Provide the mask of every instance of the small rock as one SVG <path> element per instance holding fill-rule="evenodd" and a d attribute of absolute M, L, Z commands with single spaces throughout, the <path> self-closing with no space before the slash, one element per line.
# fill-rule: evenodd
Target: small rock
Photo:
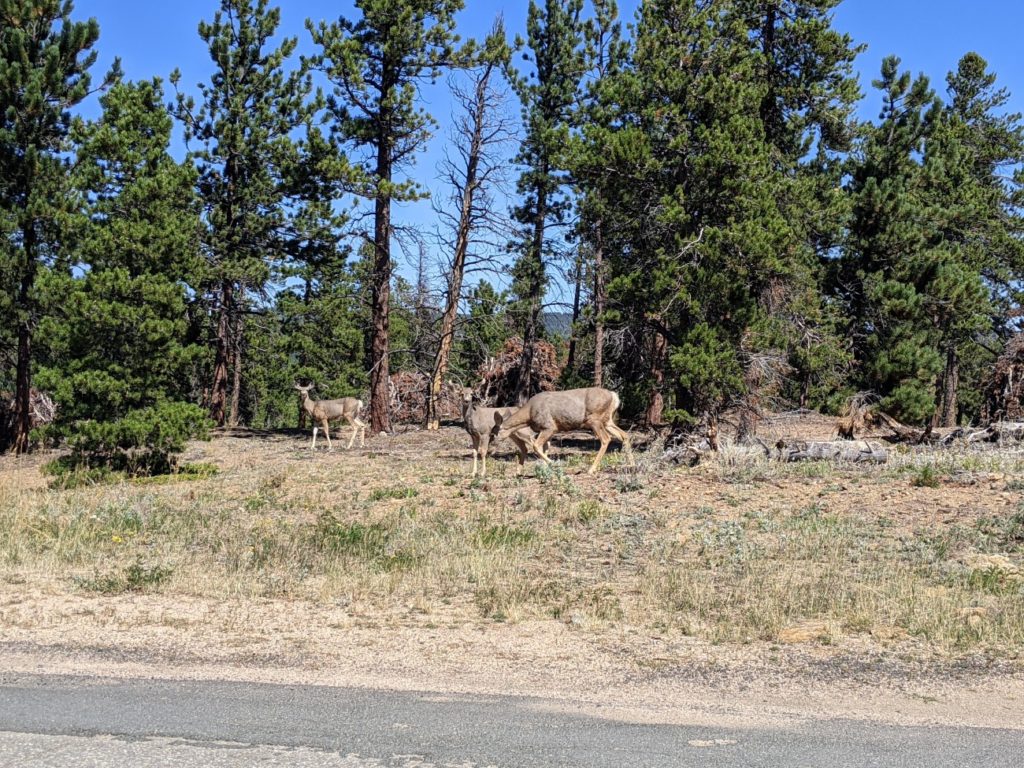
<path fill-rule="evenodd" d="M 880 625 L 871 628 L 870 633 L 873 637 L 882 640 L 895 640 L 907 637 L 907 631 L 901 627 L 893 625 Z"/>
<path fill-rule="evenodd" d="M 976 629 L 982 625 L 989 614 L 989 609 L 979 606 L 973 606 L 965 609 L 960 613 L 970 627 Z"/>
<path fill-rule="evenodd" d="M 829 636 L 829 626 L 827 622 L 821 621 L 806 621 L 788 626 L 780 631 L 778 637 L 779 642 L 788 644 L 812 642 Z"/>
<path fill-rule="evenodd" d="M 1020 568 L 1014 562 L 1004 555 L 975 553 L 963 557 L 963 563 L 967 568 L 977 571 L 997 571 L 1010 578 L 1024 578 Z"/>

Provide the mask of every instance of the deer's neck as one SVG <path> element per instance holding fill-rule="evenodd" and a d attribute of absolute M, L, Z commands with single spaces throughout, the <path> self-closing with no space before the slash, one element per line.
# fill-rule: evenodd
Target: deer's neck
<path fill-rule="evenodd" d="M 502 430 L 506 430 L 516 428 L 525 425 L 530 419 L 529 411 L 526 409 L 521 407 L 509 415 L 502 423 Z M 525 415 L 521 415 L 523 411 L 526 411 Z"/>
<path fill-rule="evenodd" d="M 315 403 L 307 394 L 303 394 L 302 401 L 302 406 L 305 411 L 312 416 L 315 409 Z"/>

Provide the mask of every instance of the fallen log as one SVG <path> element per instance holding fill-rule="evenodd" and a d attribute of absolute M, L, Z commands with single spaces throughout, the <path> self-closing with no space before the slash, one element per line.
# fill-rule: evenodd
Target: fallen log
<path fill-rule="evenodd" d="M 968 443 L 985 442 L 1003 442 L 1012 441 L 1017 442 L 1024 441 L 1024 422 L 998 422 L 991 424 L 987 427 L 967 435 L 965 439 Z"/>
<path fill-rule="evenodd" d="M 907 426 L 899 422 L 895 419 L 882 411 L 878 411 L 875 416 L 894 433 L 893 441 L 911 444 L 921 444 L 939 441 L 939 436 L 934 433 L 930 424 L 925 429 L 919 429 Z"/>
<path fill-rule="evenodd" d="M 781 440 L 776 443 L 776 456 L 780 461 L 787 462 L 810 460 L 833 460 L 857 463 L 885 463 L 887 459 L 887 452 L 885 448 L 863 440 L 857 441 L 840 440 L 824 442 L 791 440 Z"/>

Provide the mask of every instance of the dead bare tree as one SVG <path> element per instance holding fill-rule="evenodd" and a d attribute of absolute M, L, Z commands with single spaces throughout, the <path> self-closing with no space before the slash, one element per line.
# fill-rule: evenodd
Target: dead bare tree
<path fill-rule="evenodd" d="M 504 228 L 491 191 L 501 183 L 503 172 L 507 164 L 500 150 L 513 136 L 512 122 L 504 111 L 507 95 L 494 83 L 510 53 L 500 17 L 492 29 L 480 57 L 478 66 L 470 71 L 468 85 L 453 81 L 452 94 L 461 111 L 453 130 L 454 158 L 448 154 L 442 164 L 442 176 L 451 189 L 449 209 L 439 209 L 438 214 L 450 227 L 451 262 L 447 271 L 447 288 L 439 341 L 427 398 L 426 429 L 439 429 L 440 417 L 436 406 L 450 362 L 464 278 L 467 272 L 480 259 L 470 252 L 481 232 Z"/>

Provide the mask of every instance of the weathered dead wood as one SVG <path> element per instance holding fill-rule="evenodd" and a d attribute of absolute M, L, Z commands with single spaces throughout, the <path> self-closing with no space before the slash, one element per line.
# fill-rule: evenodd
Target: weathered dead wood
<path fill-rule="evenodd" d="M 921 444 L 939 442 L 940 438 L 933 430 L 931 423 L 923 429 L 914 428 L 903 424 L 882 411 L 877 411 L 876 416 L 878 420 L 892 430 L 894 436 L 890 439 L 894 442 L 900 442 L 910 444 Z"/>
<path fill-rule="evenodd" d="M 997 423 L 1003 420 L 1010 421 L 1024 417 L 1024 333 L 1019 333 L 1008 341 L 1002 355 L 997 359 L 981 385 L 983 399 L 981 417 L 983 421 Z"/>
<path fill-rule="evenodd" d="M 877 399 L 872 392 L 859 392 L 852 397 L 847 404 L 844 412 L 836 422 L 838 437 L 847 440 L 857 440 L 857 433 L 863 432 L 866 427 L 874 425 L 878 418 L 872 410 L 873 404 Z"/>
<path fill-rule="evenodd" d="M 943 445 L 947 445 L 959 439 L 969 444 L 984 442 L 1019 442 L 1024 441 L 1024 422 L 995 422 L 982 429 L 972 430 L 961 428 L 953 431 L 942 440 Z"/>
<path fill-rule="evenodd" d="M 780 461 L 789 462 L 826 459 L 858 463 L 885 463 L 887 459 L 887 452 L 885 448 L 866 441 L 853 441 L 841 440 L 825 442 L 792 440 L 781 440 L 776 443 L 776 456 Z"/>
<path fill-rule="evenodd" d="M 30 425 L 33 428 L 50 424 L 56 419 L 57 405 L 48 393 L 32 388 L 29 393 L 29 405 Z M 0 392 L 0 419 L 8 419 L 14 416 L 15 409 L 15 400 L 14 395 L 8 392 Z"/>
<path fill-rule="evenodd" d="M 677 441 L 667 446 L 659 459 L 664 462 L 692 467 L 697 465 L 705 455 L 716 450 L 706 436 L 692 435 L 690 439 Z"/>

